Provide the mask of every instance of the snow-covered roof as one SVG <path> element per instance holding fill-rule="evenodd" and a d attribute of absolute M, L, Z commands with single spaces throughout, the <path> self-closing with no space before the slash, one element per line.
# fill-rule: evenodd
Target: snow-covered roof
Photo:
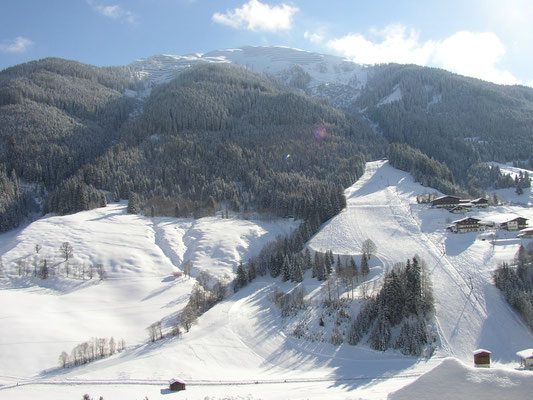
<path fill-rule="evenodd" d="M 492 215 L 484 220 L 485 221 L 500 224 L 514 220 L 520 217 L 519 215 L 510 213 L 505 213 L 507 214 Z"/>
<path fill-rule="evenodd" d="M 525 233 L 529 233 L 533 232 L 533 227 L 529 227 L 531 228 L 525 228 L 521 230 L 520 231 L 520 232 Z"/>
<path fill-rule="evenodd" d="M 483 353 L 487 353 L 491 354 L 491 351 L 484 349 L 478 349 L 473 352 L 474 356 L 475 355 Z"/>
<path fill-rule="evenodd" d="M 533 349 L 527 349 L 520 351 L 516 353 L 518 356 L 524 359 L 526 359 L 533 358 Z"/>
<path fill-rule="evenodd" d="M 460 219 L 452 222 L 455 224 L 459 223 L 469 220 L 480 221 L 479 219 L 471 217 L 467 217 Z"/>
<path fill-rule="evenodd" d="M 169 380 L 169 384 L 175 383 L 176 382 L 185 384 L 185 381 L 182 379 L 178 378 L 174 378 Z"/>

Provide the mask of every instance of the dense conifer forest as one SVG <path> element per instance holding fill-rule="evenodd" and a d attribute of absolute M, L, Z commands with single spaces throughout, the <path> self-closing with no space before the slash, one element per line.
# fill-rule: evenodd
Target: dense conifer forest
<path fill-rule="evenodd" d="M 478 175 L 488 175 L 487 171 L 480 173 L 480 162 L 495 161 L 504 162 L 516 160 L 530 160 L 533 152 L 533 89 L 521 86 L 504 86 L 458 75 L 439 69 L 407 65 L 390 64 L 374 67 L 368 84 L 354 106 L 376 123 L 387 140 L 392 143 L 405 143 L 426 155 L 445 164 L 452 172 L 456 182 L 469 189 L 479 183 L 491 187 L 493 182 L 477 182 Z M 402 95 L 394 101 L 382 101 L 396 91 Z"/>

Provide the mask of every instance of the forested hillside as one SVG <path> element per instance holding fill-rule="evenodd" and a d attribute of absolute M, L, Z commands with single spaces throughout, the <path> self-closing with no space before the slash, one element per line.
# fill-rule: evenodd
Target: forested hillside
<path fill-rule="evenodd" d="M 497 161 L 529 160 L 533 151 L 533 89 L 520 86 L 503 86 L 461 76 L 442 70 L 418 66 L 389 64 L 375 67 L 370 75 L 368 83 L 357 101 L 356 107 L 377 124 L 389 142 L 404 143 L 447 165 L 459 183 L 469 186 L 471 180 L 481 180 L 489 172 L 480 170 L 478 162 Z"/>
<path fill-rule="evenodd" d="M 0 72 L 0 190 L 0 231 L 15 227 L 32 208 L 32 198 L 41 194 L 21 190 L 20 182 L 37 184 L 43 193 L 47 190 L 53 190 L 85 164 L 91 162 L 111 145 L 121 124 L 127 119 L 133 102 L 122 94 L 131 81 L 127 68 L 99 68 L 61 59 L 45 59 L 10 68 Z"/>
<path fill-rule="evenodd" d="M 210 214 L 219 208 L 241 211 L 255 210 L 306 219 L 316 216 L 322 223 L 341 209 L 344 188 L 355 181 L 363 173 L 364 163 L 368 158 L 382 154 L 383 144 L 363 121 L 346 115 L 312 98 L 296 93 L 279 82 L 240 67 L 223 65 L 201 65 L 179 75 L 175 80 L 155 88 L 145 104 L 143 114 L 120 129 L 120 143 L 78 174 L 79 181 L 112 192 L 115 198 L 132 198 L 139 205 L 136 210 L 152 215 L 201 216 Z M 69 195 L 63 191 L 50 202 L 50 210 L 58 210 L 57 201 Z"/>

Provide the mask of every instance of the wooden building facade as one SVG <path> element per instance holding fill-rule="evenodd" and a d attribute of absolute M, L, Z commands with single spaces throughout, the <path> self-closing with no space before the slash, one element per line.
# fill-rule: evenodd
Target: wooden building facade
<path fill-rule="evenodd" d="M 479 219 L 471 217 L 467 217 L 453 222 L 447 229 L 455 233 L 464 233 L 477 231 L 481 231 L 486 229 L 485 225 L 481 224 Z"/>
<path fill-rule="evenodd" d="M 487 350 L 483 349 L 478 349 L 473 352 L 474 356 L 474 366 L 480 368 L 490 368 L 490 362 L 491 352 Z"/>
<path fill-rule="evenodd" d="M 521 230 L 527 228 L 527 219 L 522 217 L 518 217 L 504 222 L 500 224 L 500 228 L 503 229 L 510 231 L 516 231 Z"/>
<path fill-rule="evenodd" d="M 185 382 L 182 381 L 178 379 L 171 379 L 169 382 L 169 387 L 171 391 L 178 391 L 185 390 L 186 386 Z"/>

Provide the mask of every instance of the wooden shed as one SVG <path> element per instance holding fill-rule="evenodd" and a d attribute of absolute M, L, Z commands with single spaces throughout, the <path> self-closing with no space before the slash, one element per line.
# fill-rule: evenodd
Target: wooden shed
<path fill-rule="evenodd" d="M 525 349 L 527 350 L 523 350 L 516 353 L 520 358 L 521 367 L 525 368 L 523 369 L 533 370 L 533 349 Z"/>
<path fill-rule="evenodd" d="M 178 391 L 185 390 L 186 386 L 185 382 L 181 381 L 183 380 L 175 379 L 176 378 L 169 380 L 169 387 L 171 391 Z"/>
<path fill-rule="evenodd" d="M 474 356 L 474 366 L 477 367 L 486 368 L 490 368 L 490 356 L 491 352 L 487 350 L 483 349 L 478 349 L 473 352 Z"/>

